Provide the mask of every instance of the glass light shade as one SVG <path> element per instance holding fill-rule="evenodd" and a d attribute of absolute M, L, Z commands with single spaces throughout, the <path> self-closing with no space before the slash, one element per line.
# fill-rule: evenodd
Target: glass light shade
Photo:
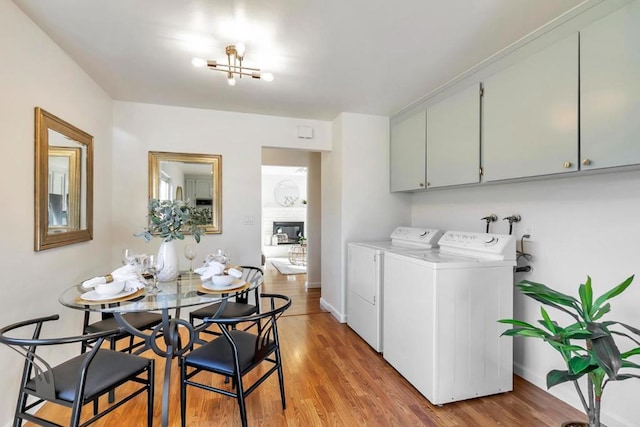
<path fill-rule="evenodd" d="M 191 60 L 191 63 L 193 66 L 198 68 L 203 67 L 207 65 L 207 61 L 201 58 L 195 57 Z"/>
<path fill-rule="evenodd" d="M 262 73 L 261 75 L 261 79 L 269 82 L 272 81 L 273 81 L 274 77 L 272 73 Z"/>
<path fill-rule="evenodd" d="M 240 42 L 236 44 L 235 47 L 237 54 L 238 57 L 242 58 L 244 55 L 246 48 L 245 44 L 241 42 Z"/>
<path fill-rule="evenodd" d="M 227 81 L 230 86 L 235 86 L 236 82 L 235 78 L 231 75 L 229 75 Z"/>

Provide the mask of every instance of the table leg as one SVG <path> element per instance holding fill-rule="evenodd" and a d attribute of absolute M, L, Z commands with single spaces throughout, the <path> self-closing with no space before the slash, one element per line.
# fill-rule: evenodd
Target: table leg
<path fill-rule="evenodd" d="M 172 361 L 174 357 L 179 356 L 186 352 L 194 343 L 195 337 L 193 326 L 187 321 L 177 318 L 169 318 L 168 309 L 162 309 L 162 322 L 150 334 L 146 334 L 133 327 L 122 317 L 122 313 L 118 312 L 114 312 L 114 317 L 126 330 L 134 335 L 145 339 L 148 346 L 158 355 L 165 358 L 165 368 L 163 384 L 162 411 L 162 427 L 168 427 L 169 398 L 170 390 L 171 368 Z M 183 347 L 178 328 L 180 325 L 184 326 L 188 332 L 187 341 Z M 166 349 L 159 348 L 156 342 L 158 335 L 162 331 Z"/>

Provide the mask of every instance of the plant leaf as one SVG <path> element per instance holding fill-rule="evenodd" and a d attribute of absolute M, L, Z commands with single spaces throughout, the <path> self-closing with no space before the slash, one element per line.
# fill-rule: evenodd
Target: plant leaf
<path fill-rule="evenodd" d="M 620 294 L 629 287 L 633 280 L 634 276 L 632 275 L 624 281 L 596 299 L 594 306 L 597 309 L 606 301 Z"/>
<path fill-rule="evenodd" d="M 616 381 L 620 381 L 632 378 L 640 378 L 640 375 L 632 374 L 619 374 L 615 379 Z"/>
<path fill-rule="evenodd" d="M 598 365 L 592 362 L 592 358 L 586 354 L 582 356 L 578 356 L 571 358 L 568 362 L 568 366 L 571 373 L 576 374 L 581 374 L 586 373 L 592 371 L 598 367 Z"/>
<path fill-rule="evenodd" d="M 547 375 L 546 380 L 547 378 L 547 390 L 554 386 L 568 381 L 573 381 L 578 379 L 585 374 L 572 374 L 567 371 L 551 370 Z"/>
<path fill-rule="evenodd" d="M 579 286 L 579 294 L 583 309 L 583 311 L 587 316 L 586 320 L 590 320 L 592 314 L 591 312 L 593 301 L 593 296 L 591 282 L 591 278 L 587 275 L 587 280 L 585 284 Z"/>
<path fill-rule="evenodd" d="M 556 334 L 557 330 L 556 325 L 554 325 L 554 322 L 552 322 L 547 312 L 544 308 L 545 307 L 540 307 L 542 318 L 543 316 L 544 324 L 547 328 L 549 330 L 554 334 Z"/>
<path fill-rule="evenodd" d="M 604 329 L 598 324 L 592 322 L 586 325 L 589 330 L 599 335 L 600 337 L 591 340 L 592 348 L 596 360 L 598 364 L 605 372 L 609 378 L 615 378 L 622 364 L 622 359 L 619 351 L 611 335 L 606 334 L 606 329 Z M 604 332 L 605 336 L 600 336 L 602 332 Z"/>

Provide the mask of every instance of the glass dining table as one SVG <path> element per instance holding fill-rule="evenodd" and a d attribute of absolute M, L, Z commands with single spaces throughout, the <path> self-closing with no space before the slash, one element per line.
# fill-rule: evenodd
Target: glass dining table
<path fill-rule="evenodd" d="M 204 324 L 195 327 L 187 321 L 180 318 L 180 310 L 187 307 L 220 302 L 219 314 L 223 311 L 228 300 L 241 291 L 250 291 L 261 285 L 262 281 L 247 281 L 236 280 L 228 287 L 213 287 L 209 281 L 206 288 L 198 275 L 182 273 L 175 281 L 159 283 L 160 293 L 149 294 L 143 289 L 123 293 L 112 297 L 101 297 L 87 296 L 88 290 L 78 284 L 67 289 L 59 296 L 59 303 L 73 309 L 113 314 L 119 324 L 128 332 L 145 340 L 145 345 L 138 353 L 150 348 L 158 355 L 165 358 L 162 403 L 162 427 L 168 427 L 169 390 L 170 384 L 171 366 L 173 358 L 181 355 L 190 349 L 196 340 L 197 332 L 208 325 Z M 123 316 L 127 313 L 157 311 L 162 313 L 162 322 L 150 332 L 143 332 L 130 325 Z M 164 345 L 158 345 L 158 340 L 161 336 Z M 187 333 L 179 334 L 181 327 Z"/>

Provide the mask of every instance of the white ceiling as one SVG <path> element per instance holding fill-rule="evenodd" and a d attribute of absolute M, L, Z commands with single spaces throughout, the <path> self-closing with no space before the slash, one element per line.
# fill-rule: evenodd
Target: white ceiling
<path fill-rule="evenodd" d="M 334 119 L 341 111 L 388 116 L 401 110 L 451 79 L 584 1 L 577 0 L 191 0 L 13 0 L 28 15 L 115 100 L 329 120 Z M 245 66 L 260 68 L 275 75 L 273 82 L 243 78 L 233 87 L 228 86 L 224 73 L 191 67 L 190 60 L 195 56 L 226 62 L 225 46 L 239 41 L 246 43 Z"/>

